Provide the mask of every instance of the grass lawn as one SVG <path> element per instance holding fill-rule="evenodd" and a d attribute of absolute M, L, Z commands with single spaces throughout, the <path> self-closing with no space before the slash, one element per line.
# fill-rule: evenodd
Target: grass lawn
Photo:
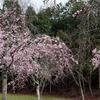
<path fill-rule="evenodd" d="M 17 94 L 8 94 L 8 100 L 37 100 L 36 96 L 31 95 L 27 95 Z M 49 96 L 44 96 L 43 95 L 42 100 L 76 100 L 76 99 L 62 98 Z M 2 100 L 1 97 L 1 93 L 0 96 L 0 100 Z"/>

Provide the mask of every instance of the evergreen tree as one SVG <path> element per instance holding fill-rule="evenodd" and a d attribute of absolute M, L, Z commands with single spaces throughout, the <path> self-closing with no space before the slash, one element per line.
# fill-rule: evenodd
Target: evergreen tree
<path fill-rule="evenodd" d="M 38 30 L 37 24 L 38 20 L 39 20 L 37 15 L 33 7 L 31 6 L 29 6 L 26 11 L 25 16 L 26 14 L 26 22 L 27 26 L 30 30 L 32 34 L 37 35 L 39 32 L 39 28 Z"/>
<path fill-rule="evenodd" d="M 16 8 L 17 10 L 17 14 L 21 14 L 22 12 L 21 8 L 18 2 L 18 0 L 4 0 L 3 7 L 4 8 L 0 11 L 5 12 L 9 11 L 8 10 L 8 9 L 12 9 Z"/>

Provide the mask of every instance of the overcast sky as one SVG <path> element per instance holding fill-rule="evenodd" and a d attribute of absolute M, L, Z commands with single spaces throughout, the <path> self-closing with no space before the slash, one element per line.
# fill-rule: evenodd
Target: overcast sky
<path fill-rule="evenodd" d="M 48 3 L 44 5 L 43 2 L 43 0 L 18 0 L 20 1 L 24 2 L 22 1 L 27 2 L 29 2 L 27 1 L 31 2 L 31 3 L 34 7 L 35 10 L 39 10 L 42 6 L 42 8 L 53 5 L 54 1 L 55 0 L 49 0 L 49 2 Z M 68 2 L 68 0 L 56 0 L 56 4 L 60 3 L 61 2 L 62 4 L 66 4 L 64 3 Z M 2 6 L 2 2 L 5 0 L 0 0 L 0 8 Z M 26 5 L 25 3 L 24 6 Z M 28 5 L 28 4 L 27 3 L 27 5 Z"/>
<path fill-rule="evenodd" d="M 42 7 L 44 8 L 45 7 L 50 6 L 54 4 L 54 0 L 49 0 L 49 2 L 48 3 L 44 5 L 43 0 L 30 0 L 34 6 L 35 9 L 38 10 Z M 56 0 L 56 4 L 57 4 L 61 2 L 62 4 L 66 4 L 64 3 L 68 2 L 68 0 Z"/>
<path fill-rule="evenodd" d="M 31 0 L 31 2 L 35 4 L 40 7 L 40 6 L 44 6 L 43 1 L 44 0 Z M 61 2 L 62 4 L 63 2 L 63 4 L 67 2 L 69 0 L 56 0 L 56 2 L 57 4 Z M 49 0 L 48 4 L 53 3 L 54 0 Z"/>

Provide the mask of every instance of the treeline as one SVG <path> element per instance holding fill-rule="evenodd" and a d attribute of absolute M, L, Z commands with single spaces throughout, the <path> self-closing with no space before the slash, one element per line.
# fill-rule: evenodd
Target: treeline
<path fill-rule="evenodd" d="M 74 57 L 79 61 L 79 65 L 73 67 L 74 73 L 68 78 L 67 76 L 66 80 L 68 79 L 69 81 L 73 79 L 73 83 L 75 82 L 80 88 L 82 96 L 83 94 L 84 96 L 83 90 L 84 92 L 88 83 L 88 88 L 91 94 L 92 95 L 93 95 L 92 91 L 92 87 L 96 87 L 95 88 L 99 86 L 98 78 L 99 76 L 97 69 L 93 71 L 94 67 L 91 62 L 91 58 L 93 57 L 92 52 L 92 51 L 94 48 L 98 48 L 99 50 L 100 38 L 100 26 L 99 21 L 100 23 L 99 6 L 99 0 L 97 3 L 95 0 L 91 0 L 87 2 L 86 2 L 79 0 L 80 1 L 74 0 L 70 0 L 64 5 L 60 4 L 62 3 L 56 5 L 56 6 L 45 8 L 47 9 L 42 9 L 37 13 L 35 12 L 33 7 L 30 6 L 26 11 L 26 17 L 27 25 L 33 34 L 36 35 L 39 33 L 44 33 L 49 35 L 53 37 L 59 36 L 73 52 Z"/>
<path fill-rule="evenodd" d="M 94 48 L 98 48 L 99 50 L 100 40 L 100 21 L 99 8 L 99 3 L 94 0 L 89 0 L 91 1 L 86 2 L 79 0 L 80 1 L 74 0 L 70 0 L 64 5 L 60 4 L 62 3 L 56 5 L 56 6 L 45 8 L 47 9 L 42 9 L 37 13 L 35 12 L 33 7 L 30 6 L 26 11 L 26 19 L 27 25 L 31 31 L 33 35 L 33 36 L 39 34 L 44 33 L 53 37 L 59 36 L 66 44 L 72 51 L 75 58 L 79 61 L 79 65 L 78 66 L 74 66 L 73 64 L 73 72 L 68 75 L 69 71 L 66 75 L 65 82 L 58 83 L 59 90 L 60 92 L 60 86 L 65 87 L 67 83 L 69 85 L 72 80 L 74 81 L 71 84 L 72 87 L 74 83 L 80 88 L 82 99 L 84 100 L 84 94 L 87 87 L 90 92 L 92 96 L 93 95 L 92 88 L 95 89 L 98 87 L 99 87 L 98 77 L 100 77 L 98 73 L 100 73 L 100 72 L 96 71 L 99 69 L 94 70 L 93 71 L 94 67 L 91 62 L 91 58 L 93 57 L 92 52 L 92 51 Z M 63 85 L 63 86 L 61 85 L 62 83 Z M 72 91 L 74 91 L 73 88 Z"/>
<path fill-rule="evenodd" d="M 94 70 L 94 66 L 92 64 L 91 59 L 93 58 L 92 51 L 95 48 L 100 49 L 100 1 L 90 0 L 87 2 L 86 2 L 79 0 L 80 1 L 74 0 L 70 0 L 64 5 L 60 4 L 62 3 L 55 5 L 57 6 L 50 7 L 43 9 L 41 9 L 37 14 L 35 11 L 33 7 L 31 6 L 28 7 L 26 11 L 27 12 L 23 12 L 21 7 L 18 2 L 14 3 L 12 2 L 14 1 L 5 0 L 1 13 L 6 12 L 9 7 L 12 8 L 16 6 L 19 8 L 17 14 L 24 14 L 25 16 L 26 24 L 29 29 L 31 32 L 33 38 L 37 37 L 40 34 L 46 34 L 52 37 L 56 37 L 56 36 L 60 37 L 61 40 L 65 42 L 67 46 L 71 49 L 75 59 L 77 59 L 79 63 L 78 65 L 73 65 L 72 71 L 68 70 L 68 73 L 66 72 L 65 82 L 64 80 L 56 84 L 58 86 L 54 86 L 53 84 L 53 87 L 58 87 L 59 92 L 64 87 L 68 88 L 67 87 L 67 85 L 69 85 L 73 87 L 74 89 L 73 84 L 77 84 L 75 86 L 79 87 L 82 99 L 83 100 L 85 100 L 84 95 L 84 94 L 86 91 L 87 88 L 90 92 L 91 94 L 91 96 L 93 96 L 92 87 L 93 89 L 97 89 L 97 87 L 99 87 L 98 94 L 99 96 L 100 88 L 100 83 L 98 79 L 100 78 L 100 74 L 99 73 L 98 68 Z M 75 91 L 76 90 L 72 90 L 73 94 L 76 94 Z M 48 85 L 47 85 L 46 89 L 47 88 L 52 85 Z M 52 91 L 51 88 L 50 91 Z"/>

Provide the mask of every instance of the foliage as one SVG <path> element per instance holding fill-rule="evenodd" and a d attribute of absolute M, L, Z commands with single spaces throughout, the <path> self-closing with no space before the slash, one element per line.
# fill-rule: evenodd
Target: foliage
<path fill-rule="evenodd" d="M 52 24 L 51 21 L 53 10 L 53 8 L 49 8 L 48 6 L 48 8 L 44 10 L 40 10 L 38 14 L 37 15 L 39 19 L 38 24 L 37 22 L 37 26 L 40 30 L 40 32 L 48 34 L 48 35 L 51 34 L 51 28 Z"/>
<path fill-rule="evenodd" d="M 9 8 L 12 9 L 16 7 L 17 9 L 17 14 L 21 14 L 21 8 L 18 2 L 18 0 L 4 0 L 3 7 L 4 8 L 0 11 L 5 12 L 7 12 Z"/>
<path fill-rule="evenodd" d="M 74 1 L 69 1 L 69 2 L 65 4 L 65 5 L 64 7 L 61 3 L 59 4 L 55 7 L 54 18 L 53 23 L 52 30 L 56 32 L 59 30 L 67 31 L 68 32 L 72 32 L 76 27 L 77 29 L 77 26 L 80 22 L 81 21 L 77 19 L 76 21 L 72 16 L 73 12 L 73 11 L 79 8 L 82 4 L 81 0 L 80 2 Z"/>
<path fill-rule="evenodd" d="M 56 36 L 54 37 L 58 36 L 59 31 L 61 30 L 65 33 L 68 33 L 64 36 L 68 35 L 70 37 L 74 38 L 77 34 L 73 32 L 76 31 L 78 28 L 79 23 L 80 25 L 80 19 L 73 18 L 72 15 L 75 10 L 79 9 L 83 2 L 81 1 L 68 1 L 70 2 L 66 3 L 66 5 L 62 5 L 61 3 L 56 5 L 55 7 L 49 7 L 45 9 L 40 10 L 37 14 L 33 12 L 35 11 L 33 9 L 32 7 L 29 12 L 29 7 L 28 10 L 27 8 L 26 15 L 26 20 L 28 21 L 27 24 L 28 22 L 28 27 L 30 27 L 30 30 L 33 30 L 33 31 L 31 31 L 34 35 L 34 30 L 36 32 L 35 33 L 36 35 L 37 33 L 35 30 L 39 30 L 38 31 L 38 33 L 44 33 L 50 36 Z M 66 36 L 65 39 L 60 38 L 63 40 L 63 41 L 69 45 L 69 43 L 65 41 L 67 40 L 64 40 L 68 38 Z M 31 28 L 32 26 L 34 28 Z M 69 42 L 71 42 L 70 40 Z"/>
<path fill-rule="evenodd" d="M 96 40 L 96 36 L 98 39 L 98 34 L 96 33 L 99 33 L 99 18 L 98 14 L 97 14 L 98 10 L 99 6 L 98 7 L 99 3 L 98 3 L 93 0 L 91 4 L 90 1 L 86 3 L 83 4 L 81 8 L 76 11 L 75 12 L 73 15 L 73 17 L 76 17 L 76 19 L 80 19 L 81 23 L 80 24 L 80 32 L 78 36 L 78 44 L 79 48 L 77 50 L 78 52 L 77 53 L 79 60 L 78 60 L 80 64 L 79 65 L 80 68 L 79 69 L 80 72 L 84 72 L 83 73 L 82 77 L 83 75 L 85 78 L 86 80 L 88 76 L 88 80 L 90 86 L 91 84 L 91 76 L 92 68 L 93 66 L 89 63 L 88 62 L 91 58 L 92 57 L 92 53 L 91 52 L 93 48 L 96 48 L 93 46 L 98 46 L 98 42 L 99 42 L 97 38 Z M 90 89 L 91 94 L 92 94 L 91 90 L 91 86 L 89 87 Z M 85 74 L 84 73 L 87 73 L 87 75 Z M 94 7 L 96 6 L 97 8 Z M 96 13 L 97 15 L 96 17 Z M 84 85 L 84 82 L 83 83 Z"/>
<path fill-rule="evenodd" d="M 33 8 L 34 7 L 29 6 L 26 11 L 26 15 L 25 13 L 26 18 L 26 22 L 27 26 L 33 35 L 35 35 L 39 34 L 39 30 L 37 26 L 36 26 L 39 19 L 36 13 Z"/>

